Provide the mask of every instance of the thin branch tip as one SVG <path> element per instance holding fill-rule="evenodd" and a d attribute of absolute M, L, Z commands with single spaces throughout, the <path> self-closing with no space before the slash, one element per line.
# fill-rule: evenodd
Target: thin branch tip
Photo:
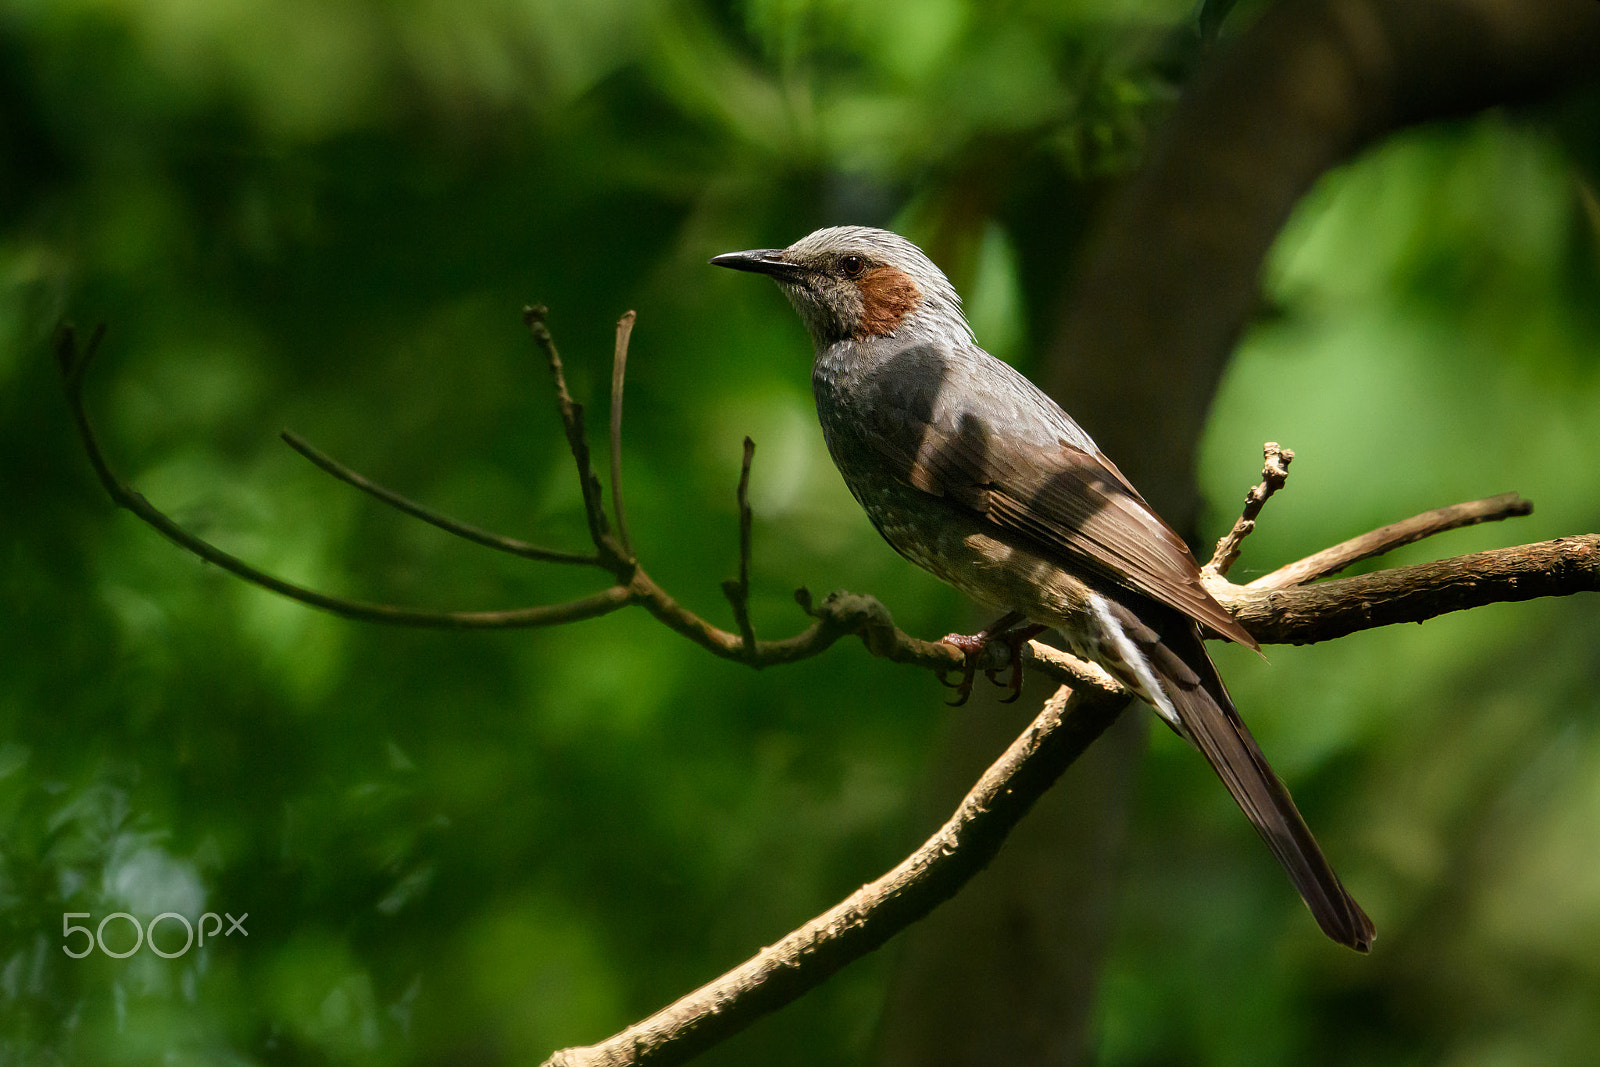
<path fill-rule="evenodd" d="M 612 488 L 612 506 L 623 555 L 630 560 L 635 557 L 627 524 L 622 487 L 621 429 L 626 364 L 631 334 L 637 315 L 630 309 L 617 323 L 613 359 L 609 432 L 609 454 Z"/>
<path fill-rule="evenodd" d="M 1223 577 L 1239 557 L 1244 539 L 1254 531 L 1257 519 L 1267 500 L 1287 483 L 1288 467 L 1294 457 L 1294 452 L 1274 442 L 1266 442 L 1263 447 L 1263 464 L 1261 480 L 1247 492 L 1241 515 L 1227 534 L 1217 542 L 1212 558 L 1202 570 L 1209 576 Z"/>
<path fill-rule="evenodd" d="M 584 424 L 584 408 L 571 397 L 564 374 L 564 366 L 553 336 L 543 320 L 548 309 L 538 304 L 525 307 L 524 319 L 536 344 L 545 357 L 552 381 L 557 409 L 576 469 L 587 524 L 592 542 L 619 574 L 634 564 L 630 552 L 612 537 L 602 501 L 599 481 L 593 472 Z"/>
<path fill-rule="evenodd" d="M 741 469 L 736 491 L 736 500 L 738 512 L 738 577 L 722 582 L 723 591 L 731 606 L 746 654 L 755 663 L 758 647 L 748 608 L 752 546 L 753 514 L 749 502 L 748 492 L 755 446 L 752 438 L 746 435 L 743 440 Z"/>
<path fill-rule="evenodd" d="M 63 321 L 58 325 L 53 338 L 54 353 L 68 389 L 75 393 L 80 388 L 84 373 L 96 354 L 107 331 L 107 325 L 104 321 L 97 323 L 91 332 L 87 343 L 79 349 L 77 327 L 71 321 Z"/>
<path fill-rule="evenodd" d="M 286 429 L 280 432 L 281 439 L 303 457 L 334 478 L 368 494 L 387 506 L 467 541 L 534 561 L 564 564 L 601 565 L 599 555 L 577 553 L 541 547 L 522 540 L 507 537 L 455 519 L 429 508 L 375 482 L 316 448 L 295 432 Z"/>

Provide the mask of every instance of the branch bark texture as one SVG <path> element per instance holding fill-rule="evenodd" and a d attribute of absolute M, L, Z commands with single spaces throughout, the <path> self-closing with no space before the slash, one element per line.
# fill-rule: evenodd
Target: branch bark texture
<path fill-rule="evenodd" d="M 1521 601 L 1546 596 L 1600 590 L 1600 535 L 1588 534 L 1424 563 L 1282 590 L 1243 588 L 1239 596 L 1213 589 L 1214 593 L 1262 643 L 1304 644 L 1333 639 L 1372 627 L 1422 621 L 1446 613 L 1501 602 Z"/>
<path fill-rule="evenodd" d="M 562 1050 L 546 1061 L 546 1067 L 620 1067 L 624 1065 L 681 1063 L 820 983 L 845 964 L 873 950 L 954 893 L 993 858 L 1008 833 L 1060 774 L 1108 727 L 1129 699 L 1107 676 L 1097 683 L 1085 677 L 1075 690 L 1059 689 L 1030 726 L 984 774 L 942 828 L 895 868 L 728 973 L 598 1045 Z"/>

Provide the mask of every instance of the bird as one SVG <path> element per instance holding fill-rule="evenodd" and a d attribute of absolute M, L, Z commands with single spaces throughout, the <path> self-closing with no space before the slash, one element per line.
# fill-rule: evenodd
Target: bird
<path fill-rule="evenodd" d="M 1054 627 L 1077 655 L 1103 666 L 1203 755 L 1281 864 L 1325 935 L 1359 952 L 1370 951 L 1375 926 L 1340 882 L 1284 787 L 1239 715 L 1202 641 L 1209 633 L 1259 651 L 1258 641 L 1202 586 L 1199 566 L 1188 547 L 1058 403 L 1009 365 L 978 346 L 953 285 L 918 246 L 887 229 L 836 225 L 817 230 L 785 248 L 750 249 L 714 256 L 711 265 L 768 275 L 787 296 L 815 342 L 812 384 L 826 446 L 845 483 L 881 535 L 898 553 L 1002 616 L 997 624 L 959 645 L 973 663 L 975 650 L 1021 619 L 1029 623 L 1027 634 Z"/>

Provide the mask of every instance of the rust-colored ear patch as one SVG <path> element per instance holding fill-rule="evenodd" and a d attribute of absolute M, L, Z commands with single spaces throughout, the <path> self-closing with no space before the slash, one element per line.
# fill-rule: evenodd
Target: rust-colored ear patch
<path fill-rule="evenodd" d="M 857 335 L 858 340 L 890 334 L 898 327 L 906 315 L 917 307 L 921 299 L 920 291 L 910 277 L 899 269 L 889 266 L 877 266 L 866 271 L 855 281 L 863 297 L 863 311 Z"/>

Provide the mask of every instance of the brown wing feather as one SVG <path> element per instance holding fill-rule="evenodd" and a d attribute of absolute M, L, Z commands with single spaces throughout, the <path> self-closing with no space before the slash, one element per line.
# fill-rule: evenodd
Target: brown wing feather
<path fill-rule="evenodd" d="M 1256 650 L 1258 643 L 1202 586 L 1197 562 L 1183 540 L 1148 505 L 1107 458 L 1061 441 L 1046 449 L 974 428 L 969 422 L 954 434 L 923 421 L 915 454 L 907 447 L 905 434 L 872 434 L 868 439 L 889 458 L 902 464 L 909 485 L 963 504 L 1001 528 L 1023 533 L 1099 574 L 1138 591 L 1177 610 L 1224 637 Z"/>

